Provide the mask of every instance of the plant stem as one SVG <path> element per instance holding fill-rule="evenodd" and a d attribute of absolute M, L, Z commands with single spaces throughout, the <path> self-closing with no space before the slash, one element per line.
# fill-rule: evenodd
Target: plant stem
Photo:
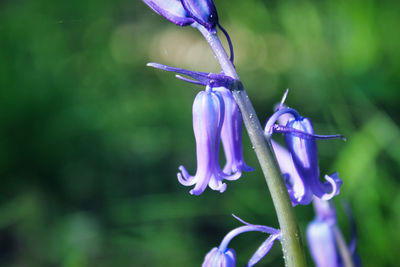
<path fill-rule="evenodd" d="M 281 230 L 282 236 L 281 242 L 286 267 L 306 267 L 304 251 L 298 226 L 293 207 L 285 184 L 278 165 L 270 143 L 264 136 L 264 132 L 250 100 L 241 82 L 233 64 L 231 62 L 216 33 L 217 32 L 209 32 L 203 27 L 198 25 L 196 26 L 203 35 L 209 44 L 221 66 L 224 73 L 238 81 L 232 90 L 233 95 L 238 105 L 242 115 L 244 123 L 260 164 L 274 204 Z"/>

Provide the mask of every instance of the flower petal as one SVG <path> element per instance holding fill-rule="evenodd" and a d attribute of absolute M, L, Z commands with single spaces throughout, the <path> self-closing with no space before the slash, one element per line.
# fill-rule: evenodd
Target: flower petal
<path fill-rule="evenodd" d="M 315 264 L 316 264 L 316 267 L 339 267 L 336 248 L 334 235 L 330 224 L 322 220 L 313 220 L 307 228 L 307 238 L 311 254 Z"/>
<path fill-rule="evenodd" d="M 257 263 L 269 252 L 273 245 L 275 240 L 280 236 L 278 235 L 271 235 L 263 242 L 247 263 L 246 267 L 251 267 L 255 265 Z"/>
<path fill-rule="evenodd" d="M 312 200 L 313 194 L 310 188 L 305 184 L 303 180 L 300 176 L 294 164 L 291 154 L 282 146 L 273 140 L 271 140 L 271 144 L 273 148 L 275 154 L 287 187 L 289 192 L 290 197 L 293 205 L 301 204 L 305 205 L 309 204 Z"/>
<path fill-rule="evenodd" d="M 202 267 L 235 267 L 236 265 L 236 254 L 234 250 L 233 249 L 229 249 L 225 252 L 220 251 L 218 248 L 214 247 L 206 256 L 202 264 Z"/>
<path fill-rule="evenodd" d="M 144 4 L 145 3 L 157 13 L 176 25 L 182 26 L 186 26 L 191 24 L 195 21 L 189 15 L 184 8 L 180 0 L 143 0 Z"/>
<path fill-rule="evenodd" d="M 214 4 L 212 0 L 181 0 L 182 3 L 185 9 L 195 21 L 207 28 L 208 30 L 212 30 L 218 23 L 218 16 L 215 5 Z"/>
<path fill-rule="evenodd" d="M 223 171 L 228 174 L 235 173 L 243 171 L 253 171 L 254 169 L 246 164 L 243 157 L 242 146 L 242 132 L 243 120 L 237 104 L 234 99 L 232 94 L 230 90 L 223 87 L 219 87 L 214 89 L 217 92 L 222 96 L 224 102 L 225 110 L 224 122 L 222 127 L 221 138 L 223 145 L 225 153 L 226 161 L 227 161 Z"/>

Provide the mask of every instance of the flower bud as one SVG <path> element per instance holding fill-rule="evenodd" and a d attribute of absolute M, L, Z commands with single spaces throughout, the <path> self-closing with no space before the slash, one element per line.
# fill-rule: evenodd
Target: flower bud
<path fill-rule="evenodd" d="M 214 247 L 205 257 L 205 258 L 202 264 L 202 267 L 235 267 L 236 265 L 236 254 L 234 250 L 233 249 L 229 249 L 225 252 L 221 252 L 217 247 Z"/>
<path fill-rule="evenodd" d="M 216 27 L 218 23 L 218 15 L 213 1 L 211 0 L 181 0 L 182 3 L 185 9 L 194 20 L 209 30 L 209 31 Z"/>
<path fill-rule="evenodd" d="M 182 26 L 186 26 L 192 24 L 195 20 L 191 18 L 183 6 L 180 0 L 143 0 L 144 4 L 145 3 L 157 13 L 176 25 Z"/>

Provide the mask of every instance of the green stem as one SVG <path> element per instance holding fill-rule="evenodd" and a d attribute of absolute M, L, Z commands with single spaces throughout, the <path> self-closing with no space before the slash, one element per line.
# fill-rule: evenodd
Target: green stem
<path fill-rule="evenodd" d="M 241 111 L 244 123 L 263 172 L 274 204 L 281 230 L 282 236 L 281 242 L 286 266 L 291 267 L 306 267 L 304 251 L 297 222 L 290 198 L 270 143 L 264 136 L 264 132 L 251 102 L 241 82 L 233 64 L 231 62 L 216 33 L 210 33 L 203 27 L 199 25 L 197 27 L 206 39 L 220 64 L 224 73 L 238 81 L 232 91 L 234 97 Z"/>

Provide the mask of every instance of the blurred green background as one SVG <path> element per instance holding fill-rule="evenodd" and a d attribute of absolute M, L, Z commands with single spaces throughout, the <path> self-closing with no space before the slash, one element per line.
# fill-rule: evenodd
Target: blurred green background
<path fill-rule="evenodd" d="M 199 87 L 175 79 L 172 74 L 148 68 L 145 64 L 151 61 L 202 71 L 219 71 L 210 49 L 195 29 L 177 27 L 155 14 L 140 1 L 97 1 L 2 0 L 0 8 L 0 266 L 199 266 L 205 254 L 231 229 L 241 224 L 231 217 L 233 213 L 252 223 L 278 226 L 268 191 L 246 134 L 244 138 L 244 152 L 247 162 L 256 168 L 255 172 L 244 174 L 240 180 L 228 183 L 227 191 L 223 195 L 208 189 L 199 197 L 189 196 L 188 189 L 178 183 L 175 174 L 182 163 L 193 173 L 196 167 L 195 148 L 191 118 L 191 106 Z M 400 1 L 345 0 L 307 1 L 216 0 L 221 22 L 233 39 L 238 70 L 262 122 L 267 119 L 286 88 L 291 88 L 287 104 L 313 120 L 316 132 L 321 134 L 342 133 L 349 139 L 346 143 L 337 140 L 319 141 L 321 174 L 339 171 L 344 182 L 337 206 L 345 199 L 351 204 L 357 222 L 359 235 L 358 250 L 365 266 L 398 266 L 398 251 L 400 247 L 400 206 L 399 181 L 400 145 L 399 114 L 400 54 Z M 238 265 L 242 267 L 266 236 L 256 232 L 237 237 L 230 245 L 238 252 Z M 276 244 L 270 253 L 258 266 L 283 266 L 280 244 Z M 295 207 L 302 233 L 313 216 L 312 206 Z M 343 212 L 339 212 L 339 221 L 345 235 L 349 237 L 349 227 Z"/>

